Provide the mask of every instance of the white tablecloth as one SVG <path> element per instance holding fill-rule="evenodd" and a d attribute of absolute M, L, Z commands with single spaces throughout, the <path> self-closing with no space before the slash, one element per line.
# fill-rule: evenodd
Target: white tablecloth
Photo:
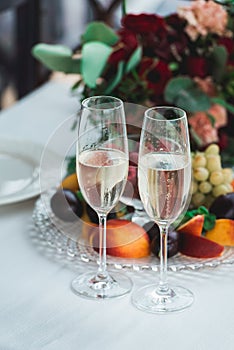
<path fill-rule="evenodd" d="M 0 207 L 0 350 L 55 350 L 132 349 L 158 349 L 223 350 L 233 350 L 234 343 L 234 266 L 223 266 L 216 268 L 170 273 L 169 280 L 186 286 L 195 293 L 195 302 L 191 308 L 179 313 L 163 316 L 144 313 L 134 308 L 131 304 L 129 295 L 117 300 L 107 301 L 91 301 L 80 298 L 72 293 L 69 282 L 79 273 L 96 268 L 91 264 L 80 262 L 76 267 L 57 260 L 38 250 L 30 235 L 32 213 L 36 198 L 24 202 Z M 69 90 L 67 85 L 50 82 L 19 102 L 13 107 L 0 113 L 0 137 L 13 137 L 30 140 L 44 145 L 56 126 L 77 110 L 77 100 L 69 95 Z M 133 280 L 135 288 L 157 280 L 159 274 L 151 272 L 128 272 L 127 273 Z"/>

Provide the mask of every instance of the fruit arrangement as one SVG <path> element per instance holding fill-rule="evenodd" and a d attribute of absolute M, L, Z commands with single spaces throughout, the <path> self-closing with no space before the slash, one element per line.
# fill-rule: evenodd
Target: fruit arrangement
<path fill-rule="evenodd" d="M 169 230 L 167 243 L 168 247 L 168 258 L 180 253 L 187 256 L 198 258 L 211 258 L 221 256 L 225 246 L 234 246 L 234 193 L 231 184 L 233 180 L 229 169 L 221 169 L 219 150 L 215 145 L 211 145 L 202 153 L 200 152 L 193 155 L 193 166 L 195 186 L 197 189 L 193 196 L 192 200 L 198 205 L 197 197 L 202 195 L 205 202 L 208 200 L 208 195 L 213 197 L 208 211 L 206 206 L 200 206 L 187 212 L 182 222 L 178 228 Z M 120 204 L 119 207 L 108 215 L 107 228 L 107 254 L 124 258 L 141 258 L 151 255 L 160 256 L 160 234 L 158 226 L 153 222 L 148 222 L 143 228 L 130 221 L 123 218 L 130 208 Z M 98 250 L 99 243 L 98 224 L 98 217 L 96 213 L 84 200 L 80 191 L 76 174 L 73 173 L 65 177 L 51 199 L 51 206 L 52 210 L 57 217 L 64 221 L 71 222 L 81 218 L 83 222 L 82 236 L 87 240 L 94 250 Z M 225 193 L 220 190 L 220 196 L 218 189 L 226 188 Z M 209 184 L 211 188 L 209 193 L 207 192 Z M 218 183 L 222 179 L 222 183 Z"/>
<path fill-rule="evenodd" d="M 204 152 L 197 152 L 192 155 L 192 172 L 193 176 L 192 187 L 192 205 L 196 208 L 203 205 L 209 208 L 215 199 L 221 195 L 225 195 L 233 191 L 232 183 L 233 177 L 232 169 L 228 168 L 222 168 L 221 161 L 219 146 L 215 144 L 211 144 L 206 148 Z"/>

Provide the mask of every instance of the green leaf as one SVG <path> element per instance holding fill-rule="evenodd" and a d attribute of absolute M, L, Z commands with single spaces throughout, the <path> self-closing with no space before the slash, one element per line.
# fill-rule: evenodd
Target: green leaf
<path fill-rule="evenodd" d="M 78 88 L 81 84 L 82 83 L 82 79 L 79 80 L 72 85 L 71 90 L 74 91 L 77 89 L 78 89 Z"/>
<path fill-rule="evenodd" d="M 96 80 L 100 77 L 103 70 L 107 62 L 109 56 L 113 48 L 103 43 L 92 41 L 94 42 L 89 42 L 83 45 L 82 50 L 81 69 L 81 73 L 83 77 L 84 82 L 91 88 L 96 88 Z"/>
<path fill-rule="evenodd" d="M 110 94 L 114 89 L 120 82 L 122 78 L 124 70 L 124 63 L 122 60 L 120 63 L 119 61 L 117 72 L 113 80 L 111 81 L 110 82 L 107 87 L 105 91 L 105 94 Z"/>
<path fill-rule="evenodd" d="M 133 53 L 128 61 L 126 65 L 126 66 L 125 70 L 127 74 L 128 73 L 134 69 L 139 63 L 141 61 L 142 53 L 142 47 L 140 46 L 138 46 Z"/>
<path fill-rule="evenodd" d="M 215 81 L 220 82 L 222 79 L 224 75 L 226 67 L 228 55 L 226 48 L 223 46 L 215 46 L 210 56 L 211 66 L 212 71 L 212 75 Z"/>
<path fill-rule="evenodd" d="M 32 48 L 32 55 L 48 68 L 53 71 L 61 71 L 65 73 L 80 73 L 80 59 L 72 57 L 73 53 L 68 47 L 60 45 L 51 45 L 47 44 L 39 43 Z"/>
<path fill-rule="evenodd" d="M 234 113 L 234 106 L 230 104 L 224 100 L 220 98 L 212 98 L 212 102 L 219 104 L 227 109 L 229 112 Z"/>
<path fill-rule="evenodd" d="M 179 66 L 180 65 L 176 62 L 171 62 L 169 65 L 169 67 L 171 71 L 174 71 L 178 70 Z"/>
<path fill-rule="evenodd" d="M 81 191 L 77 191 L 76 194 L 77 198 L 82 202 L 84 199 L 84 198 Z"/>
<path fill-rule="evenodd" d="M 111 46 L 116 44 L 117 43 L 119 39 L 118 35 L 114 32 L 114 30 L 102 22 L 94 21 L 87 25 L 85 33 L 82 36 L 82 42 L 84 43 L 92 41 L 99 41 L 106 44 Z"/>
<path fill-rule="evenodd" d="M 211 115 L 213 114 L 207 113 L 206 113 L 210 121 L 213 128 L 215 127 L 215 125 L 216 119 Z"/>
<path fill-rule="evenodd" d="M 67 175 L 69 175 L 76 172 L 76 156 L 71 156 L 67 158 Z"/>
<path fill-rule="evenodd" d="M 210 214 L 206 214 L 204 217 L 204 222 L 203 229 L 206 231 L 210 230 L 215 226 L 216 216 L 214 214 L 208 213 Z"/>
<path fill-rule="evenodd" d="M 201 215 L 205 214 L 203 215 L 209 214 L 209 210 L 205 207 L 204 206 L 200 206 L 197 210 L 193 210 L 195 211 L 193 212 Z"/>
<path fill-rule="evenodd" d="M 122 17 L 124 17 L 125 16 L 127 12 L 126 7 L 126 1 L 124 0 L 122 0 Z"/>
<path fill-rule="evenodd" d="M 211 105 L 210 98 L 206 94 L 201 91 L 193 81 L 193 80 L 187 77 L 178 77 L 170 80 L 165 89 L 164 93 L 164 97 L 166 102 L 170 103 L 187 111 L 192 113 L 203 110 L 208 110 Z"/>

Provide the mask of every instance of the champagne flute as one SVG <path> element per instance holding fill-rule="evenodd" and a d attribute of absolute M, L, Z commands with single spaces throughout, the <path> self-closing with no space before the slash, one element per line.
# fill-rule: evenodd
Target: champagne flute
<path fill-rule="evenodd" d="M 139 309 L 154 313 L 165 313 L 182 310 L 191 305 L 193 301 L 193 294 L 188 290 L 179 286 L 169 286 L 167 279 L 167 246 L 168 228 L 180 216 L 184 213 L 189 202 L 191 178 L 191 162 L 189 136 L 186 113 L 181 109 L 174 107 L 154 107 L 146 110 L 141 135 L 140 144 L 138 170 L 138 181 L 140 196 L 149 217 L 157 223 L 160 229 L 160 279 L 158 285 L 154 285 L 146 286 L 135 291 L 132 296 L 132 302 Z"/>
<path fill-rule="evenodd" d="M 140 198 L 138 187 L 138 158 L 139 146 L 140 142 L 139 141 L 140 135 L 131 135 L 128 137 L 129 155 L 129 166 L 128 177 L 126 185 L 123 193 L 120 199 L 121 202 L 128 206 L 130 206 L 134 209 L 133 213 L 131 217 L 131 221 L 138 224 L 138 225 L 143 226 L 150 220 L 148 216 L 145 211 L 143 204 Z"/>
<path fill-rule="evenodd" d="M 72 290 L 79 295 L 88 298 L 112 298 L 122 296 L 129 292 L 132 287 L 132 282 L 128 277 L 120 273 L 114 273 L 110 275 L 107 270 L 106 255 L 106 221 L 107 215 L 118 202 L 121 195 L 124 189 L 128 173 L 128 144 L 125 117 L 123 102 L 119 99 L 109 96 L 94 96 L 84 100 L 82 103 L 81 114 L 78 129 L 77 154 L 76 160 L 77 174 L 79 180 L 79 184 L 83 195 L 88 204 L 97 212 L 99 219 L 99 266 L 96 274 L 89 273 L 79 276 L 72 281 Z"/>

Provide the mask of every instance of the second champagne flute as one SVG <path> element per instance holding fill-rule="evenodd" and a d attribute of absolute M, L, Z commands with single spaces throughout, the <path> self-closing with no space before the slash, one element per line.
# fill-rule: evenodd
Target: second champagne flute
<path fill-rule="evenodd" d="M 84 197 L 88 204 L 97 212 L 99 219 L 99 266 L 96 274 L 91 273 L 87 273 L 78 277 L 72 281 L 72 288 L 75 293 L 84 297 L 91 298 L 112 298 L 124 295 L 130 291 L 132 287 L 132 283 L 130 279 L 123 274 L 116 272 L 110 275 L 107 270 L 106 257 L 106 221 L 107 215 L 118 202 L 125 186 L 128 173 L 128 144 L 125 117 L 123 102 L 119 99 L 107 96 L 94 96 L 84 100 L 82 103 L 81 115 L 78 130 L 77 153 L 77 174 L 81 190 Z"/>
<path fill-rule="evenodd" d="M 134 292 L 132 299 L 134 305 L 143 310 L 154 313 L 166 313 L 181 310 L 191 305 L 193 301 L 193 294 L 188 290 L 179 286 L 172 287 L 167 280 L 167 239 L 169 226 L 175 222 L 178 218 L 186 209 L 189 202 L 190 194 L 191 172 L 191 162 L 189 136 L 186 113 L 181 109 L 174 107 L 154 107 L 146 111 L 141 134 L 139 155 L 138 174 L 138 179 L 140 195 L 146 211 L 150 218 L 156 222 L 160 229 L 160 277 L 159 284 L 147 286 Z"/>

